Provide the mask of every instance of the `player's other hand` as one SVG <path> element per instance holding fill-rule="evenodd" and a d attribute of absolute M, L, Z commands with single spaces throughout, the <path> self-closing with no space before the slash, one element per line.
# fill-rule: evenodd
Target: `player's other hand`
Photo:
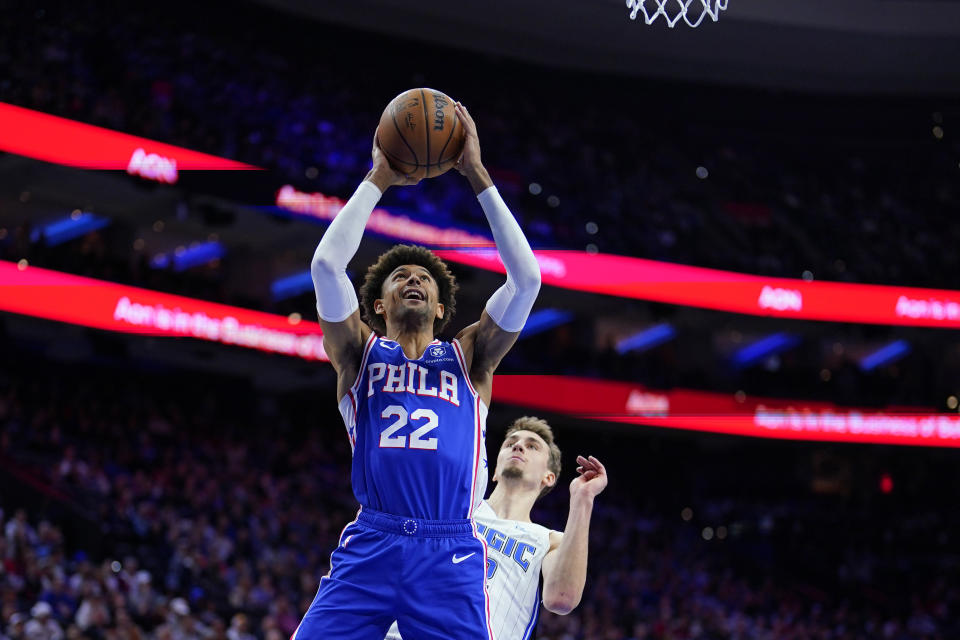
<path fill-rule="evenodd" d="M 463 151 L 460 157 L 454 166 L 459 173 L 467 178 L 473 188 L 475 193 L 479 193 L 493 184 L 481 161 L 481 154 L 476 125 L 472 117 L 465 106 L 458 102 L 454 106 L 455 112 L 463 127 L 465 136 Z"/>
<path fill-rule="evenodd" d="M 592 456 L 585 457 L 577 456 L 577 469 L 578 476 L 571 482 L 570 489 L 571 500 L 578 498 L 593 498 L 604 490 L 608 482 L 607 474 L 604 466 L 599 460 Z"/>
<path fill-rule="evenodd" d="M 405 186 L 418 184 L 420 178 L 411 177 L 395 170 L 389 163 L 385 155 L 380 148 L 377 135 L 375 132 L 371 155 L 372 153 L 373 166 L 366 178 L 372 182 L 384 193 L 389 186 Z"/>
<path fill-rule="evenodd" d="M 454 106 L 456 114 L 464 129 L 464 144 L 463 151 L 455 166 L 458 172 L 465 176 L 469 173 L 482 167 L 481 158 L 481 154 L 476 125 L 466 107 L 457 101 Z"/>

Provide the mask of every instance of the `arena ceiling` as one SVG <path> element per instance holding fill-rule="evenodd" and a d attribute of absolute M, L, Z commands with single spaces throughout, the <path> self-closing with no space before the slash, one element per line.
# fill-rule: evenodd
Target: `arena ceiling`
<path fill-rule="evenodd" d="M 708 20 L 695 30 L 680 24 L 670 30 L 661 18 L 652 26 L 629 20 L 625 0 L 348 0 L 258 0 L 263 4 L 332 23 L 507 56 L 552 66 L 717 83 L 828 91 L 960 93 L 960 3 L 956 0 L 729 0 L 729 8 L 716 24 Z"/>

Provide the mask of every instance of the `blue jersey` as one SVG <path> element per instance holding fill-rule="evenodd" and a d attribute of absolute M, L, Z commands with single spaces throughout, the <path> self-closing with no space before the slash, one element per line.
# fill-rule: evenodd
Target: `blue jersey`
<path fill-rule="evenodd" d="M 460 343 L 433 341 L 418 359 L 408 359 L 397 342 L 371 334 L 364 349 L 358 378 L 339 405 L 353 450 L 352 483 L 354 494 L 361 506 L 391 514 L 431 520 L 469 519 L 485 494 L 488 473 L 485 440 L 487 408 L 472 386 Z"/>

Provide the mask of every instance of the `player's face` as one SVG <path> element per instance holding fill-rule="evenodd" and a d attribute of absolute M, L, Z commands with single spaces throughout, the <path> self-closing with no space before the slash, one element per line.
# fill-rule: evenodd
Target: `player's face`
<path fill-rule="evenodd" d="M 549 457 L 549 448 L 546 442 L 534 432 L 525 430 L 519 430 L 510 434 L 504 441 L 498 454 L 497 466 L 493 479 L 497 481 L 521 479 L 529 484 L 539 492 L 545 483 L 550 484 L 556 482 L 556 475 L 548 469 Z"/>
<path fill-rule="evenodd" d="M 381 290 L 382 298 L 375 302 L 375 311 L 384 315 L 395 323 L 408 326 L 412 325 L 419 326 L 429 323 L 432 327 L 434 318 L 442 318 L 444 309 L 440 302 L 438 285 L 428 270 L 421 265 L 401 265 L 392 271 L 385 280 Z"/>

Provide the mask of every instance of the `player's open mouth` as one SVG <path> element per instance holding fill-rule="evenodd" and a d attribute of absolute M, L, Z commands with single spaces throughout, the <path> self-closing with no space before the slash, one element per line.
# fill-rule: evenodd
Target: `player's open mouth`
<path fill-rule="evenodd" d="M 402 297 L 406 300 L 417 300 L 422 302 L 425 301 L 425 295 L 420 290 L 411 288 L 404 291 Z"/>

